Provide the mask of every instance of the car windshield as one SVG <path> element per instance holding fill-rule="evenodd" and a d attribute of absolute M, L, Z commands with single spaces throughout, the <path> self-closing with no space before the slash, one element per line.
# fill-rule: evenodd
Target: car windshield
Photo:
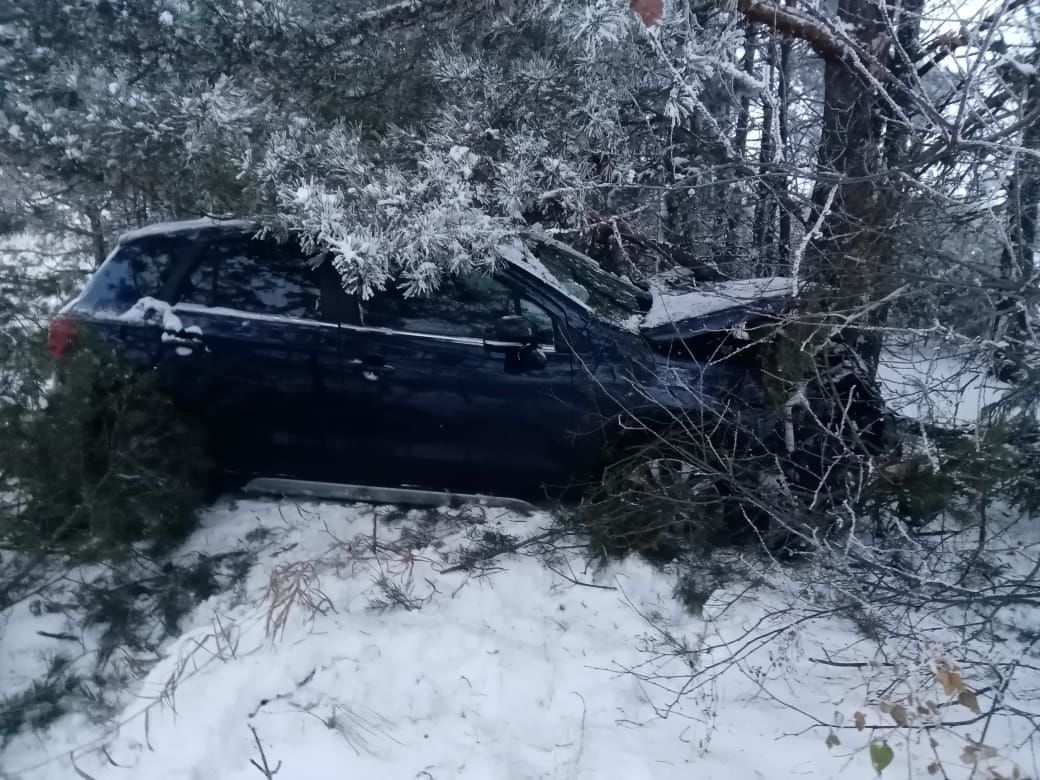
<path fill-rule="evenodd" d="M 532 243 L 531 249 L 533 253 L 552 276 L 560 288 L 587 306 L 598 315 L 615 322 L 622 322 L 642 315 L 649 310 L 652 300 L 650 294 L 630 282 L 604 270 L 589 258 L 565 245 L 550 239 L 540 239 Z"/>

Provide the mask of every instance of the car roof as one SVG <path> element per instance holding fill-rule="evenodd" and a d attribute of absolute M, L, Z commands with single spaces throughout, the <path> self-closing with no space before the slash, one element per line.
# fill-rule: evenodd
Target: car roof
<path fill-rule="evenodd" d="M 206 218 L 165 222 L 145 226 L 122 234 L 119 238 L 117 243 L 121 245 L 152 237 L 169 237 L 203 233 L 230 233 L 251 234 L 257 231 L 260 226 L 256 221 L 244 219 L 223 219 L 210 217 Z"/>
<path fill-rule="evenodd" d="M 153 238 L 162 238 L 239 235 L 254 236 L 262 229 L 261 223 L 257 219 L 204 217 L 197 219 L 169 221 L 151 224 L 121 234 L 117 240 L 117 247 Z M 524 244 L 531 242 L 541 242 L 558 248 L 576 257 L 585 259 L 591 263 L 595 263 L 570 246 L 555 240 L 538 230 L 532 230 L 525 234 L 518 244 L 502 244 L 496 247 L 496 253 L 501 260 L 532 275 L 587 310 L 588 306 L 568 292 L 531 252 Z"/>
<path fill-rule="evenodd" d="M 147 225 L 121 234 L 116 241 L 118 246 L 152 238 L 177 237 L 207 235 L 253 235 L 259 232 L 262 226 L 256 219 L 207 217 L 196 219 L 169 221 Z M 547 272 L 539 273 L 540 264 L 533 256 L 523 257 L 525 253 L 520 249 L 503 252 L 499 246 L 499 257 L 509 264 L 531 272 L 544 280 L 549 280 L 554 286 L 558 285 Z M 564 247 L 573 254 L 579 254 L 570 247 Z M 535 240 L 547 240 L 542 237 Z"/>

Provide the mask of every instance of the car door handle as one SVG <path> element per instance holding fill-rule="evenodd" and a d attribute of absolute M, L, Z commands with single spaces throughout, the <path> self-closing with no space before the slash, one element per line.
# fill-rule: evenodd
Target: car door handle
<path fill-rule="evenodd" d="M 358 371 L 367 379 L 375 381 L 383 377 L 387 377 L 393 375 L 396 370 L 394 366 L 385 363 L 381 358 L 370 357 L 363 359 L 353 359 L 349 361 L 349 365 Z"/>
<path fill-rule="evenodd" d="M 202 349 L 208 352 L 202 333 L 194 330 L 164 330 L 161 337 L 162 343 L 173 347 L 177 355 L 184 357 L 190 356 L 197 349 Z"/>
<path fill-rule="evenodd" d="M 182 346 L 202 346 L 204 342 L 201 336 L 191 334 L 168 332 L 164 332 L 162 336 L 163 343 Z"/>

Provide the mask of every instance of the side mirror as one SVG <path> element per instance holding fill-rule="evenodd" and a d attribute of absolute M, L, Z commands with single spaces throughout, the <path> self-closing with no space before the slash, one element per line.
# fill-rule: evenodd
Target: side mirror
<path fill-rule="evenodd" d="M 538 348 L 538 341 L 533 324 L 525 317 L 518 315 L 508 315 L 498 320 L 493 327 L 491 335 L 484 340 L 484 348 L 490 352 L 504 354 L 504 369 L 507 374 L 520 374 L 544 368 L 547 362 L 544 352 Z"/>
<path fill-rule="evenodd" d="M 489 336 L 485 341 L 485 345 L 493 349 L 517 349 L 532 345 L 536 342 L 534 327 L 528 319 L 519 315 L 509 315 L 501 318 L 495 323 Z"/>

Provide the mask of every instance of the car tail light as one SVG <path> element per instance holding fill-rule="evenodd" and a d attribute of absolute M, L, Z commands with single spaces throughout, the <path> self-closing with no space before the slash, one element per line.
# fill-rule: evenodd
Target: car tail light
<path fill-rule="evenodd" d="M 48 353 L 55 359 L 63 358 L 69 351 L 72 345 L 78 329 L 78 324 L 75 319 L 67 316 L 59 316 L 51 321 L 48 340 Z"/>

